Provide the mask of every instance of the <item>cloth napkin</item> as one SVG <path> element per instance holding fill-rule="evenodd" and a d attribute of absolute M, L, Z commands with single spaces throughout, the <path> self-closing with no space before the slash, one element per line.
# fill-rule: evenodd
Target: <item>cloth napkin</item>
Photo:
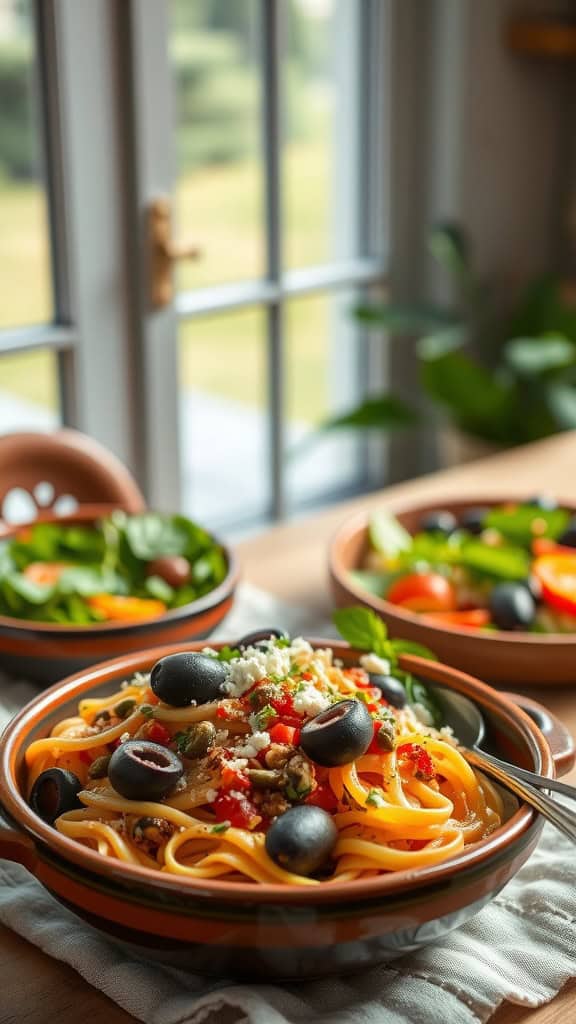
<path fill-rule="evenodd" d="M 21 867 L 0 860 L 0 921 L 51 956 L 69 964 L 89 982 L 145 1024 L 395 1024 L 436 1024 L 443 1019 L 451 1024 L 475 1024 L 486 1021 L 504 999 L 533 1008 L 550 1000 L 570 977 L 576 976 L 576 859 L 570 842 L 548 825 L 535 854 L 498 897 L 465 926 L 435 944 L 393 962 L 348 977 L 285 985 L 259 984 L 244 985 L 225 979 L 214 981 L 133 955 L 65 910 Z M 313 623 L 305 609 L 293 608 L 248 585 L 241 586 L 237 606 L 218 634 L 234 637 L 262 624 L 285 627 L 294 634 L 334 635 L 326 622 Z M 0 681 L 0 701 L 5 719 L 36 691 L 30 684 Z"/>

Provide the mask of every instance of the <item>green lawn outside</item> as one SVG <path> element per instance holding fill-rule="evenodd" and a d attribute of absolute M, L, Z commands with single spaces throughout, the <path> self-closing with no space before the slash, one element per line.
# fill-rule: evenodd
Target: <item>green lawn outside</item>
<path fill-rule="evenodd" d="M 203 259 L 180 268 L 178 282 L 181 288 L 193 288 L 261 276 L 264 265 L 260 226 L 262 218 L 262 185 L 255 161 L 200 169 L 179 183 L 176 202 L 181 237 L 194 239 L 204 251 Z M 200 389 L 260 408 L 266 396 L 265 317 L 260 309 L 203 319 L 182 325 L 180 339 L 181 389 Z M 50 318 L 51 310 L 45 204 L 40 189 L 32 185 L 12 185 L 0 182 L 0 259 L 3 270 L 3 286 L 0 299 L 0 327 L 42 322 Z M 285 187 L 284 210 L 287 266 L 293 267 L 325 262 L 330 254 L 329 228 L 331 177 L 328 148 L 321 139 L 288 144 L 285 153 L 284 178 Z M 326 362 L 329 327 L 329 303 L 323 295 L 291 301 L 287 314 L 286 373 L 289 415 L 310 423 L 320 420 L 327 410 Z M 38 352 L 0 358 L 0 389 L 54 409 L 57 401 L 55 365 L 50 353 Z"/>

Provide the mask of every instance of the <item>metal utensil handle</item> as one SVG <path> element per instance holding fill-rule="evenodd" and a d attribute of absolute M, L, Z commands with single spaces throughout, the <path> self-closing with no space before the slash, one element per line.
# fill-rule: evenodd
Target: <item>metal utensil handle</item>
<path fill-rule="evenodd" d="M 511 775 L 506 765 L 502 767 L 481 753 L 463 748 L 462 752 L 469 763 L 495 778 L 503 785 L 536 809 L 547 820 L 553 824 L 576 844 L 576 812 L 566 808 L 556 802 L 545 793 L 540 791 L 530 784 Z"/>
<path fill-rule="evenodd" d="M 552 778 L 545 777 L 511 764 L 506 763 L 488 753 L 481 751 L 482 756 L 493 764 L 502 768 L 514 777 L 531 785 L 539 789 L 550 790 L 557 792 L 573 800 L 576 800 L 576 787 Z"/>

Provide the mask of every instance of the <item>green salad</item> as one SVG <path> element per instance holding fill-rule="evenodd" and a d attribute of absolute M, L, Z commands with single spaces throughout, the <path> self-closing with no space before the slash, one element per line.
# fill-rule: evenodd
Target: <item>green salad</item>
<path fill-rule="evenodd" d="M 84 625 L 109 621 L 127 622 L 160 617 L 167 611 L 190 603 L 211 591 L 223 581 L 227 573 L 227 561 L 223 548 L 202 528 L 184 516 L 149 513 L 131 516 L 116 510 L 110 517 L 88 526 L 71 523 L 40 523 L 20 528 L 15 535 L 0 542 L 0 614 L 15 618 L 67 625 Z"/>

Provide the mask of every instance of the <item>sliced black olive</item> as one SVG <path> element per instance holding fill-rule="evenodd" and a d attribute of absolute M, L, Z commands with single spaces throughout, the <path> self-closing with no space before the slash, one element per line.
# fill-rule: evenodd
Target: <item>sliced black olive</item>
<path fill-rule="evenodd" d="M 145 740 L 128 740 L 116 749 L 111 757 L 108 768 L 108 777 L 111 784 L 116 791 L 128 799 L 137 800 L 156 800 L 161 799 L 174 789 L 184 770 L 182 762 L 174 752 L 164 746 Z"/>
<path fill-rule="evenodd" d="M 440 510 L 428 514 L 422 517 L 419 525 L 420 531 L 439 533 L 449 536 L 457 529 L 457 522 L 455 517 L 450 511 Z"/>
<path fill-rule="evenodd" d="M 393 706 L 399 708 L 403 708 L 407 702 L 407 696 L 406 691 L 402 683 L 395 677 L 373 673 L 369 673 L 370 684 L 379 689 L 387 702 Z"/>
<path fill-rule="evenodd" d="M 276 638 L 280 639 L 289 637 L 286 631 L 276 628 L 262 629 L 245 635 L 237 642 L 237 647 L 242 650 L 251 647 L 260 648 L 262 645 L 266 650 L 268 645 L 261 642 Z"/>
<path fill-rule="evenodd" d="M 227 674 L 225 665 L 213 657 L 195 652 L 185 652 L 166 656 L 159 660 L 151 671 L 150 684 L 153 691 L 160 700 L 175 707 L 183 707 L 194 703 L 201 704 L 218 699 L 223 696 L 223 687 Z"/>
<path fill-rule="evenodd" d="M 524 583 L 505 582 L 496 585 L 491 592 L 489 600 L 489 608 L 492 621 L 500 630 L 519 630 L 526 629 L 533 623 L 536 609 L 534 599 Z"/>
<path fill-rule="evenodd" d="M 365 752 L 372 741 L 374 730 L 373 721 L 365 705 L 357 700 L 349 699 L 334 704 L 311 719 L 301 728 L 300 747 L 311 760 L 323 766 L 336 766 L 350 763 Z"/>
<path fill-rule="evenodd" d="M 286 870 L 299 875 L 310 876 L 324 866 L 330 858 L 338 837 L 337 829 L 333 820 L 327 812 L 318 807 L 310 805 L 301 805 L 292 808 L 281 815 L 272 823 L 266 835 L 265 845 L 267 853 L 274 862 Z"/>
<path fill-rule="evenodd" d="M 484 522 L 490 509 L 478 507 L 466 510 L 460 517 L 460 527 L 473 535 L 480 535 L 484 528 Z"/>
<path fill-rule="evenodd" d="M 534 496 L 526 501 L 525 504 L 546 511 L 555 511 L 558 507 L 558 503 L 555 498 L 548 494 L 542 494 Z"/>
<path fill-rule="evenodd" d="M 561 545 L 576 548 L 576 516 L 570 520 L 570 521 L 566 529 L 559 537 L 557 543 Z"/>
<path fill-rule="evenodd" d="M 76 775 L 70 771 L 57 767 L 53 767 L 42 772 L 35 781 L 30 794 L 29 803 L 33 810 L 45 821 L 51 824 L 63 813 L 82 807 L 78 794 L 84 787 Z"/>

